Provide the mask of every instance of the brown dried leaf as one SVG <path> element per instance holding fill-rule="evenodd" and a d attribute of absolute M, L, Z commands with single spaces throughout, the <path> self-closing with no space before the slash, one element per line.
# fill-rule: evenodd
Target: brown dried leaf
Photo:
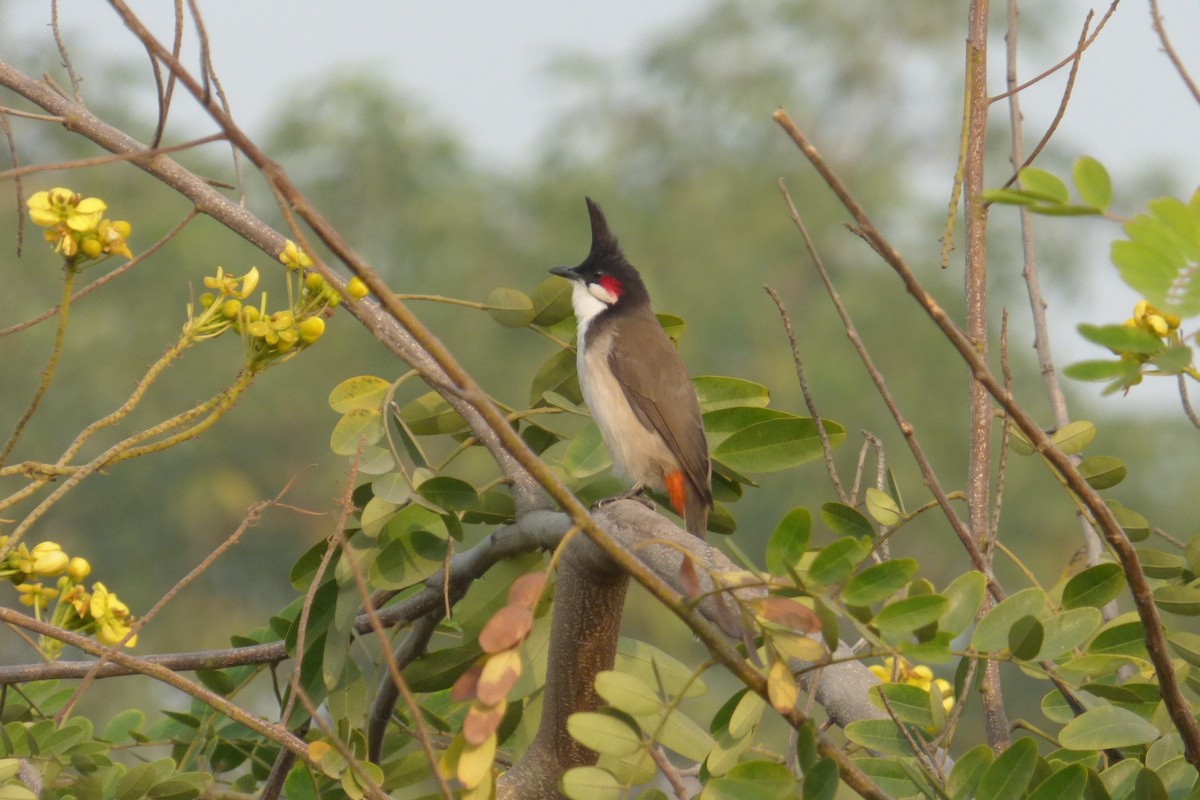
<path fill-rule="evenodd" d="M 520 677 L 522 668 L 519 652 L 515 650 L 508 650 L 490 656 L 485 663 L 476 688 L 476 696 L 479 702 L 488 705 L 495 705 L 506 699 L 508 692 Z"/>
<path fill-rule="evenodd" d="M 699 577 L 692 559 L 685 555 L 681 563 L 679 574 L 682 592 L 686 597 L 695 597 L 701 594 L 702 589 Z"/>
<path fill-rule="evenodd" d="M 503 700 L 499 704 L 488 706 L 477 702 L 472 704 L 464 720 L 462 727 L 462 733 L 465 741 L 471 745 L 476 746 L 481 744 L 496 731 L 504 716 L 507 706 L 507 702 Z"/>
<path fill-rule="evenodd" d="M 475 698 L 477 683 L 485 662 L 481 660 L 470 667 L 455 681 L 451 691 L 451 699 L 456 702 L 461 702 Z"/>
<path fill-rule="evenodd" d="M 507 597 L 509 604 L 526 607 L 532 609 L 536 606 L 546 582 L 546 574 L 540 571 L 525 574 L 517 578 L 510 587 Z"/>
<path fill-rule="evenodd" d="M 533 618 L 532 610 L 528 607 L 516 605 L 508 605 L 498 610 L 482 629 L 479 635 L 478 643 L 485 653 L 492 654 L 511 649 L 520 643 L 528 634 L 532 626 Z"/>
<path fill-rule="evenodd" d="M 758 615 L 767 621 L 799 633 L 810 633 L 821 629 L 821 622 L 815 612 L 793 599 L 773 596 L 758 600 L 756 604 Z"/>

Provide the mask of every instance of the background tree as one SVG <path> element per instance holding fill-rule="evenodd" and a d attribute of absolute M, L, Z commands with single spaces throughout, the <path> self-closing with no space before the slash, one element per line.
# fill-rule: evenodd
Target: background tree
<path fill-rule="evenodd" d="M 688 360 L 720 372 L 730 362 L 745 365 L 741 377 L 789 387 L 792 367 L 774 315 L 752 283 L 736 279 L 749 254 L 764 265 L 763 274 L 793 270 L 797 242 L 777 198 L 764 190 L 791 146 L 762 119 L 781 98 L 801 114 L 808 107 L 846 114 L 845 154 L 831 147 L 825 158 L 860 169 L 822 173 L 831 186 L 864 184 L 872 193 L 847 202 L 857 229 L 918 292 L 899 257 L 860 210 L 910 186 L 905 168 L 936 140 L 905 135 L 877 96 L 894 97 L 913 87 L 887 69 L 890 43 L 902 29 L 910 39 L 936 45 L 961 36 L 951 25 L 898 10 L 852 18 L 825 14 L 825 28 L 783 3 L 750 11 L 732 3 L 715 5 L 692 29 L 651 51 L 635 71 L 658 102 L 623 95 L 616 87 L 632 85 L 594 65 L 572 64 L 584 102 L 564 123 L 533 179 L 488 175 L 472 167 L 452 138 L 433 129 L 405 104 L 361 79 L 337 78 L 294 118 L 283 115 L 268 152 L 327 199 L 314 204 L 247 139 L 169 47 L 139 33 L 165 73 L 178 79 L 176 98 L 188 91 L 211 111 L 218 127 L 262 174 L 247 187 L 256 218 L 194 175 L 235 176 L 226 163 L 200 160 L 200 150 L 177 155 L 193 172 L 183 173 L 163 159 L 132 158 L 150 177 L 113 163 L 96 169 L 113 175 L 102 195 L 147 197 L 146 220 L 178 202 L 174 217 L 145 229 L 165 235 L 194 205 L 273 259 L 284 254 L 292 263 L 294 304 L 344 283 L 326 264 L 340 261 L 374 290 L 377 301 L 348 303 L 369 334 L 318 361 L 322 346 L 259 381 L 217 429 L 232 429 L 238 443 L 212 449 L 209 468 L 176 450 L 157 456 L 140 474 L 143 495 L 179 498 L 151 509 L 137 503 L 134 525 L 101 521 L 112 494 L 91 478 L 39 525 L 179 531 L 184 541 L 202 539 L 213 503 L 225 504 L 228 515 L 262 496 L 277 500 L 254 508 L 246 523 L 291 498 L 296 461 L 276 455 L 320 443 L 332 418 L 305 417 L 314 393 L 297 388 L 336 385 L 334 450 L 353 457 L 354 497 L 343 501 L 340 518 L 314 523 L 330 539 L 317 544 L 290 574 L 299 598 L 220 660 L 171 660 L 175 670 L 203 665 L 208 694 L 126 656 L 104 655 L 198 695 L 198 705 L 143 727 L 140 711 L 120 713 L 97 740 L 83 715 L 70 716 L 65 695 L 39 683 L 6 709 L 12 791 L 55 783 L 54 791 L 132 796 L 194 793 L 213 780 L 290 796 L 333 791 L 373 795 L 465 787 L 474 796 L 487 796 L 496 742 L 520 759 L 499 786 L 517 797 L 556 791 L 563 769 L 594 754 L 561 736 L 563 730 L 605 752 L 604 771 L 573 772 L 565 786 L 575 796 L 602 796 L 606 784 L 639 783 L 653 762 L 665 775 L 679 777 L 652 739 L 685 759 L 705 763 L 699 777 L 710 792 L 791 791 L 802 773 L 806 793 L 832 791 L 834 772 L 864 796 L 933 792 L 947 769 L 939 750 L 912 751 L 924 733 L 979 729 L 944 718 L 947 686 L 899 659 L 897 649 L 916 661 L 959 658 L 958 694 L 978 678 L 977 660 L 991 653 L 1024 663 L 1035 674 L 1059 663 L 1059 692 L 1046 704 L 1053 723 L 1095 707 L 1059 733 L 1057 750 L 1038 758 L 1030 738 L 1008 749 L 1008 729 L 987 727 L 987 743 L 1002 755 L 990 768 L 985 750 L 961 751 L 960 766 L 949 775 L 951 789 L 994 793 L 1002 780 L 1022 784 L 1011 791 L 1063 796 L 1082 791 L 1091 767 L 1115 797 L 1141 781 L 1182 795 L 1192 789 L 1195 746 L 1162 643 L 1140 644 L 1154 610 L 1143 590 L 1140 622 L 1120 616 L 1099 632 L 1103 617 L 1093 609 L 1112 596 L 1112 565 L 1094 567 L 1046 595 L 1032 588 L 1001 604 L 966 641 L 948 635 L 965 633 L 987 582 L 990 522 L 998 514 L 986 492 L 972 496 L 964 543 L 974 537 L 976 573 L 963 573 L 969 561 L 931 565 L 925 541 L 942 541 L 960 513 L 943 501 L 943 519 L 923 505 L 933 473 L 898 468 L 866 477 L 876 485 L 860 511 L 862 492 L 835 498 L 818 468 L 732 507 L 744 531 L 775 529 L 769 541 L 739 536 L 746 566 L 766 564 L 753 583 L 737 592 L 747 616 L 765 638 L 757 660 L 739 655 L 688 607 L 699 587 L 664 587 L 676 577 L 680 547 L 704 560 L 705 574 L 735 582 L 733 565 L 637 506 L 617 505 L 599 518 L 600 529 L 563 490 L 564 477 L 582 499 L 594 499 L 612 490 L 602 479 L 603 455 L 589 448 L 571 384 L 570 332 L 562 292 L 553 282 L 539 283 L 544 266 L 571 260 L 584 242 L 582 218 L 570 210 L 584 190 L 611 197 L 609 211 L 639 262 L 687 266 L 688 280 L 671 280 L 679 308 L 703 308 L 719 295 L 723 319 L 682 339 Z M 777 394 L 768 409 L 763 385 L 717 378 L 701 383 L 718 462 L 724 467 L 721 498 L 728 506 L 760 475 L 821 456 L 811 420 L 780 416 L 779 408 L 801 408 L 795 388 Z M 695 630 L 732 678 L 764 695 L 733 695 L 714 714 L 710 737 L 684 714 L 714 713 L 685 698 L 698 685 L 683 667 L 677 679 L 673 661 L 627 642 L 616 672 L 604 672 L 593 689 L 588 673 L 610 665 L 627 572 Z M 1007 469 L 1004 525 L 1015 530 L 1069 530 L 1074 510 L 1106 523 L 1131 581 L 1141 572 L 1121 546 L 1120 534 L 1064 458 L 1090 435 L 1087 425 L 1056 436 L 1056 450 L 1004 395 L 995 398 L 1080 498 L 1067 503 L 1040 470 Z M 88 386 L 90 409 L 78 397 L 47 392 L 36 417 L 51 435 L 40 442 L 23 435 L 9 463 L 8 479 L 37 482 L 77 430 L 123 402 L 137 373 Z M 825 659 L 817 639 L 797 636 L 821 628 L 826 645 L 837 645 L 838 629 L 847 640 L 863 637 L 859 656 L 892 654 L 886 701 L 868 707 L 865 689 L 874 679 L 854 661 L 825 669 L 810 694 L 853 743 L 910 761 L 846 757 L 835 741 L 814 732 L 807 705 L 799 712 L 790 663 Z M 926 401 L 928 397 L 960 396 L 966 371 L 910 368 L 888 376 L 888 386 L 926 446 L 958 441 L 969 423 Z M 71 318 L 95 351 L 65 350 L 60 377 L 102 361 L 115 341 L 129 341 L 125 304 L 164 309 L 169 290 L 156 282 L 124 280 L 130 291 L 91 318 L 86 303 Z M 236 380 L 236 335 L 197 351 L 173 397 L 156 381 L 137 413 L 161 420 Z M 826 363 L 809 366 L 823 408 L 823 393 L 850 386 L 834 417 L 881 433 L 891 459 L 908 439 L 889 432 L 887 411 L 844 366 L 854 351 L 821 344 Z M 937 366 L 954 356 L 919 320 L 920 310 L 889 303 L 876 332 L 862 326 L 877 364 L 911 363 L 914 351 Z M 50 114 L 70 115 L 74 131 L 116 153 L 136 152 L 104 113 L 96 117 L 60 92 L 4 66 L 3 84 Z M 461 305 L 442 303 L 422 315 L 479 376 L 516 430 L 399 301 L 458 292 L 489 278 L 476 306 L 512 330 L 484 334 L 482 325 L 463 325 Z M 260 694 L 255 667 L 226 664 L 279 663 L 300 652 L 300 663 L 268 723 L 221 702 Z M 1191 550 L 1154 557 L 1147 571 L 1174 612 L 1190 613 Z M 202 218 L 169 241 L 180 261 L 202 262 L 201 276 L 239 252 L 226 236 L 189 238 L 205 223 Z M 282 572 L 252 578 L 201 569 L 198 579 L 216 583 L 214 596 L 231 610 L 246 591 L 286 593 Z M 1068 206 L 1057 185 L 1032 171 L 1019 184 L 1027 194 L 995 197 L 1043 211 Z M 172 742 L 171 759 L 130 768 L 110 763 L 107 748 L 122 743 Z M 1077 538 L 1061 539 L 1054 569 L 1002 569 L 990 593 L 999 601 L 1002 585 L 1024 585 L 1032 576 L 1053 584 Z M 141 566 L 144 574 L 167 573 L 161 551 L 146 557 L 145 538 L 105 547 L 114 564 Z M 779 764 L 745 755 L 753 742 L 783 751 L 779 722 L 764 714 L 767 702 L 797 731 L 796 757 Z M 792 76 L 782 59 L 798 48 L 830 48 L 831 75 Z M 1134 321 L 1159 344 L 1135 336 L 1115 343 L 1122 352 L 1154 355 L 1165 344 L 1179 351 L 1167 334 L 1157 336 L 1156 315 L 1144 309 Z M 560 567 L 552 610 L 536 577 L 514 581 L 519 573 L 552 575 L 536 556 L 516 554 L 551 548 Z M 866 266 L 870 281 L 856 281 L 843 292 L 850 308 L 876 303 L 884 271 Z M 820 236 L 817 246 L 829 261 L 861 263 L 862 251 L 850 237 Z M 979 210 L 983 148 L 967 149 L 966 208 Z M 834 328 L 831 308 L 805 305 L 803 342 Z M 44 275 L 24 277 L 31 290 L 14 293 L 21 300 L 42 295 L 22 320 L 55 301 Z M 986 105 L 977 73 L 967 143 L 982 143 Z M 259 408 L 287 408 L 237 425 L 244 407 L 263 387 L 282 392 Z M 8 407 L 24 408 L 44 358 L 34 355 Z M 168 625 L 170 604 L 156 624 L 182 633 L 177 647 L 193 649 L 203 644 L 192 624 Z M 537 482 L 613 563 L 585 547 L 565 516 L 550 512 Z M 442 399 L 410 379 L 397 384 L 393 355 L 408 361 Z M 339 383 L 327 378 L 348 363 L 386 377 Z M 20 577 L 51 572 L 9 541 Z M 324 702 L 334 727 L 308 731 L 306 705 Z M 262 219 L 271 219 L 317 261 L 309 268 Z M 936 474 L 963 474 L 964 452 L 935 457 Z M 46 338 L 22 353 L 48 353 L 51 321 L 19 334 Z M 972 44 L 986 46 L 984 9 L 973 5 Z M 837 227 L 800 201 L 808 227 L 830 233 Z M 148 608 L 177 575 L 163 575 L 134 609 Z M 942 326 L 979 379 L 985 376 L 951 326 Z M 376 273 L 346 245 L 343 235 L 388 267 Z M 1089 211 L 1108 211 L 1095 199 L 1095 180 L 1078 180 Z M 195 462 L 179 489 L 165 487 L 163 474 Z M 9 682 L 71 673 L 58 668 L 14 672 Z M 135 336 L 146 351 L 133 364 L 154 362 L 163 345 Z M 184 554 L 178 573 L 213 548 L 213 539 Z M 379 608 L 379 625 L 370 615 L 358 616 L 366 588 Z M 432 751 L 459 784 L 432 778 Z M 1192 640 L 1170 628 L 1177 653 L 1186 660 Z M 153 179 L 164 181 L 187 200 L 164 201 Z M 838 536 L 810 538 L 813 515 Z M 543 689 L 544 647 L 558 679 Z M 818 282 L 806 280 L 790 289 L 808 300 Z M 228 327 L 250 332 L 255 320 L 235 315 Z M 612 707 L 601 713 L 567 718 L 603 700 Z M 686 647 L 686 631 L 666 632 L 662 641 Z M 403 284 L 410 296 L 393 296 L 380 278 Z M 815 185 L 792 185 L 796 197 L 819 196 Z M 830 500 L 816 513 L 780 510 Z M 1010 705 L 989 685 L 993 713 Z M 991 400 L 973 429 L 991 428 Z M 606 166 L 618 159 L 634 168 L 614 175 Z M 982 278 L 980 249 L 966 269 Z M 339 178 L 364 163 L 362 182 Z M 336 229 L 314 209 L 335 209 Z M 928 235 L 911 246 L 933 256 Z M 103 603 L 89 611 L 97 622 L 107 618 Z M 134 476 L 137 461 L 111 466 Z M 517 685 L 508 685 L 516 664 L 524 665 Z M 727 336 L 732 318 L 746 338 Z M 382 626 L 404 632 L 386 643 Z M 530 448 L 561 472 L 531 460 Z M 1120 521 L 1140 536 L 1142 521 Z M 231 286 L 222 304 L 248 288 Z M 524 289 L 487 293 L 508 282 Z M 870 554 L 892 558 L 868 568 Z M 922 331 L 927 342 L 894 331 Z M 835 445 L 842 427 L 827 423 Z M 243 631 L 262 622 L 249 613 Z M 162 326 L 173 337 L 180 318 Z"/>

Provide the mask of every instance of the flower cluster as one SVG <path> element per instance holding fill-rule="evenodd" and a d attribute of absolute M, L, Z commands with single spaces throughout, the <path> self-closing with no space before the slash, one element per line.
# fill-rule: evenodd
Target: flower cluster
<path fill-rule="evenodd" d="M 69 189 L 58 187 L 47 191 L 36 192 L 27 202 L 31 221 L 45 229 L 44 238 L 54 245 L 54 251 L 60 253 L 73 264 L 86 260 L 93 260 L 114 254 L 133 258 L 126 241 L 131 232 L 131 225 L 125 220 L 114 221 L 103 217 L 107 206 L 103 200 L 93 197 L 85 198 Z"/>
<path fill-rule="evenodd" d="M 91 572 L 91 565 L 83 557 L 70 557 L 57 542 L 43 541 L 30 548 L 23 542 L 16 545 L 0 561 L 0 577 L 8 578 L 16 588 L 21 603 L 32 608 L 36 618 L 43 619 L 44 613 L 54 603 L 54 608 L 47 622 L 63 629 L 94 636 L 101 644 L 110 645 L 118 643 L 129 633 L 133 619 L 128 607 L 101 583 L 94 583 L 89 591 L 83 583 Z M 39 644 L 46 659 L 56 659 L 62 650 L 62 642 L 43 636 Z M 136 646 L 137 637 L 133 635 L 125 645 L 131 647 Z M 7 543 L 7 537 L 0 535 L 0 551 Z M 57 579 L 52 587 L 44 583 L 44 579 Z"/>
<path fill-rule="evenodd" d="M 944 709 L 949 712 L 954 704 L 953 688 L 947 680 L 940 678 L 934 678 L 931 669 L 925 665 L 913 665 L 901 658 L 898 665 L 894 657 L 886 657 L 882 665 L 872 665 L 867 668 L 883 683 L 895 682 L 917 687 L 928 693 L 935 684 L 941 694 Z"/>
<path fill-rule="evenodd" d="M 1166 339 L 1179 328 L 1181 321 L 1179 316 L 1160 311 L 1144 300 L 1140 300 L 1134 307 L 1134 316 L 1124 322 L 1125 327 L 1140 329 L 1160 339 Z"/>
<path fill-rule="evenodd" d="M 199 314 L 190 305 L 185 334 L 197 339 L 212 338 L 231 329 L 242 334 L 248 368 L 257 369 L 290 356 L 315 343 L 325 332 L 325 320 L 343 300 L 343 295 L 319 274 L 305 269 L 312 264 L 311 258 L 289 240 L 277 258 L 288 267 L 287 293 L 289 302 L 288 307 L 272 311 L 268 309 L 266 293 L 262 294 L 256 304 L 244 303 L 257 287 L 259 280 L 258 268 L 252 268 L 243 276 L 235 276 L 218 267 L 215 275 L 203 278 L 205 287 L 211 290 L 199 298 Z M 365 284 L 356 278 L 348 283 L 345 291 L 355 301 L 368 294 Z"/>

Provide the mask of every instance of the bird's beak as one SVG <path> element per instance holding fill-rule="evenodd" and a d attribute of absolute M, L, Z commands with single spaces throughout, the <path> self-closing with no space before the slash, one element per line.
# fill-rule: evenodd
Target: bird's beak
<path fill-rule="evenodd" d="M 550 269 L 549 273 L 563 277 L 569 280 L 579 280 L 574 267 L 559 266 Z"/>

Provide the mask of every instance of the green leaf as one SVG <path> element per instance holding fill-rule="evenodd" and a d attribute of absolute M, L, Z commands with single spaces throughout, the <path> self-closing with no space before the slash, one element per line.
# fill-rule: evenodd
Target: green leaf
<path fill-rule="evenodd" d="M 1110 456 L 1101 455 L 1084 459 L 1078 466 L 1079 471 L 1090 486 L 1097 490 L 1103 490 L 1119 484 L 1124 478 L 1127 472 L 1126 467 L 1120 459 Z"/>
<path fill-rule="evenodd" d="M 1137 512 L 1124 506 L 1116 500 L 1109 499 L 1105 501 L 1110 508 L 1116 520 L 1129 539 L 1134 542 L 1139 542 L 1147 538 L 1150 534 L 1150 525 L 1144 516 Z"/>
<path fill-rule="evenodd" d="M 525 327 L 532 322 L 536 314 L 532 300 L 522 292 L 515 289 L 503 287 L 497 287 L 490 292 L 484 306 L 495 321 L 502 326 L 513 328 Z"/>
<path fill-rule="evenodd" d="M 1077 192 L 1080 198 L 1085 204 L 1101 210 L 1107 210 L 1112 200 L 1112 185 L 1108 172 L 1101 162 L 1089 156 L 1083 156 L 1076 160 L 1073 166 L 1072 175 Z"/>
<path fill-rule="evenodd" d="M 1098 609 L 1091 607 L 1082 607 L 1064 611 L 1051 617 L 1042 622 L 1044 637 L 1041 647 L 1036 656 L 1037 660 L 1052 660 L 1064 655 L 1085 642 L 1093 635 L 1103 622 L 1103 617 Z"/>
<path fill-rule="evenodd" d="M 1087 770 L 1083 765 L 1073 764 L 1055 772 L 1044 780 L 1028 795 L 1027 800 L 1078 800 L 1082 797 L 1087 784 Z"/>
<path fill-rule="evenodd" d="M 1167 640 L 1172 649 L 1185 661 L 1195 667 L 1200 667 L 1200 635 L 1185 631 L 1175 631 L 1168 634 Z"/>
<path fill-rule="evenodd" d="M 1063 371 L 1064 375 L 1075 380 L 1094 382 L 1101 382 L 1119 378 L 1124 381 L 1140 374 L 1140 367 L 1135 363 L 1130 361 L 1116 360 L 1091 360 L 1071 364 L 1065 367 Z"/>
<path fill-rule="evenodd" d="M 939 629 L 956 634 L 962 632 L 973 623 L 986 589 L 986 578 L 982 573 L 973 570 L 960 575 L 945 588 L 942 593 L 948 600 L 947 609 L 939 621 Z"/>
<path fill-rule="evenodd" d="M 845 728 L 845 735 L 850 741 L 879 753 L 896 756 L 913 756 L 912 746 L 891 719 L 863 719 L 849 723 Z M 911 738 L 918 742 L 928 740 L 928 736 L 915 727 L 906 725 L 905 727 Z"/>
<path fill-rule="evenodd" d="M 833 584 L 843 579 L 870 554 L 871 543 L 867 540 L 849 536 L 838 539 L 818 552 L 809 567 L 809 579 L 820 584 Z"/>
<path fill-rule="evenodd" d="M 715 741 L 706 730 L 677 709 L 665 717 L 660 713 L 656 715 L 644 715 L 636 717 L 644 732 L 653 733 L 656 742 L 690 760 L 701 762 L 715 745 Z"/>
<path fill-rule="evenodd" d="M 1129 327 L 1121 324 L 1097 325 L 1082 323 L 1076 328 L 1085 339 L 1114 351 L 1144 354 L 1154 354 L 1163 348 L 1163 342 L 1152 334 L 1140 328 Z"/>
<path fill-rule="evenodd" d="M 1151 357 L 1150 362 L 1160 373 L 1168 375 L 1175 375 L 1183 372 L 1192 366 L 1193 358 L 1193 351 L 1188 345 L 1171 345 Z"/>
<path fill-rule="evenodd" d="M 460 676 L 479 659 L 482 651 L 477 642 L 473 640 L 464 645 L 432 651 L 409 663 L 402 671 L 403 678 L 413 692 L 428 693 L 449 689 Z"/>
<path fill-rule="evenodd" d="M 1134 613 L 1131 620 L 1123 621 L 1126 615 L 1117 618 L 1102 629 L 1088 645 L 1087 652 L 1097 654 L 1129 655 L 1144 659 L 1148 657 L 1145 645 L 1145 628 Z"/>
<path fill-rule="evenodd" d="M 865 505 L 870 516 L 879 524 L 885 526 L 893 526 L 900 522 L 903 517 L 899 505 L 890 495 L 872 487 L 866 489 L 865 498 Z"/>
<path fill-rule="evenodd" d="M 911 632 L 938 619 L 948 606 L 948 600 L 940 595 L 919 595 L 898 600 L 888 604 L 871 620 L 871 624 L 886 633 Z"/>
<path fill-rule="evenodd" d="M 437 476 L 421 483 L 417 488 L 417 493 L 431 503 L 449 512 L 464 511 L 472 508 L 478 503 L 478 494 L 473 486 L 465 481 L 447 476 Z"/>
<path fill-rule="evenodd" d="M 738 407 L 766 407 L 770 398 L 768 387 L 761 384 L 738 378 L 719 376 L 700 376 L 692 379 L 703 413 Z"/>
<path fill-rule="evenodd" d="M 850 536 L 869 539 L 873 537 L 875 531 L 865 516 L 852 507 L 841 503 L 830 502 L 823 505 L 820 516 L 827 527 L 839 536 Z"/>
<path fill-rule="evenodd" d="M 729 734 L 735 738 L 740 739 L 752 733 L 759 722 L 767 707 L 767 701 L 755 692 L 744 692 L 730 715 L 728 727 Z"/>
<path fill-rule="evenodd" d="M 611 773 L 598 767 L 587 766 L 568 769 L 562 776 L 562 791 L 571 800 L 623 800 L 625 793 L 621 785 Z"/>
<path fill-rule="evenodd" d="M 882 683 L 870 688 L 868 698 L 875 707 L 887 713 L 888 707 L 901 722 L 924 728 L 932 728 L 933 721 L 930 706 L 930 693 L 919 687 L 901 683 Z M 887 700 L 886 706 L 881 697 Z"/>
<path fill-rule="evenodd" d="M 810 418 L 786 418 L 761 422 L 735 433 L 715 448 L 713 456 L 736 470 L 751 472 L 772 472 L 791 468 L 822 457 L 822 449 L 815 422 Z M 831 446 L 836 448 L 844 441 L 845 433 L 843 426 L 829 420 L 824 420 L 824 426 Z"/>
<path fill-rule="evenodd" d="M 532 381 L 530 392 L 530 406 L 546 405 L 544 394 L 551 392 L 561 395 L 576 405 L 583 403 L 582 393 L 580 389 L 576 369 L 577 361 L 575 352 L 570 350 L 559 350 L 542 364 Z"/>
<path fill-rule="evenodd" d="M 1035 167 L 1026 167 L 1019 172 L 1018 176 L 1020 185 L 1023 190 L 1043 200 L 1058 204 L 1067 204 L 1070 198 L 1066 184 L 1059 178 L 1048 171 Z"/>
<path fill-rule="evenodd" d="M 766 546 L 765 563 L 768 572 L 777 576 L 786 576 L 791 569 L 795 569 L 806 550 L 810 540 L 812 523 L 810 511 L 803 507 L 797 507 L 788 512 L 778 523 Z"/>
<path fill-rule="evenodd" d="M 980 800 L 1009 800 L 1020 797 L 1029 784 L 1037 765 L 1037 745 L 1032 738 L 1024 737 L 1018 739 L 987 768 L 980 782 L 976 798 Z"/>
<path fill-rule="evenodd" d="M 1167 612 L 1184 616 L 1195 616 L 1200 615 L 1200 588 L 1188 585 L 1170 585 L 1160 587 L 1153 592 L 1153 598 L 1156 606 Z"/>
<path fill-rule="evenodd" d="M 982 744 L 973 748 L 962 756 L 955 764 L 947 781 L 946 790 L 952 800 L 965 800 L 974 796 L 983 776 L 994 761 L 995 757 L 993 751 L 986 745 Z"/>
<path fill-rule="evenodd" d="M 649 644 L 632 638 L 621 637 L 618 642 L 618 650 L 615 669 L 625 673 L 634 675 L 669 696 L 683 695 L 688 697 L 702 695 L 705 691 L 703 680 L 693 679 L 693 670 L 672 656 Z"/>
<path fill-rule="evenodd" d="M 1144 573 L 1148 577 L 1158 579 L 1173 579 L 1179 577 L 1183 573 L 1185 565 L 1182 557 L 1176 554 L 1149 548 L 1138 548 L 1136 551 Z"/>
<path fill-rule="evenodd" d="M 335 412 L 343 415 L 351 412 L 360 410 L 380 412 L 385 398 L 391 387 L 390 383 L 376 376 L 363 375 L 347 379 L 338 384 L 330 393 L 328 403 Z"/>
<path fill-rule="evenodd" d="M 1093 424 L 1087 421 L 1080 420 L 1070 422 L 1055 431 L 1051 438 L 1054 444 L 1067 455 L 1079 454 L 1095 438 L 1096 430 Z"/>
<path fill-rule="evenodd" d="M 567 722 L 568 733 L 579 743 L 599 753 L 620 756 L 632 755 L 643 748 L 641 732 L 633 727 L 624 719 L 611 714 L 599 712 L 577 712 L 569 716 Z"/>
<path fill-rule="evenodd" d="M 145 721 L 145 714 L 140 710 L 132 708 L 120 712 L 112 717 L 99 738 L 114 744 L 122 743 L 134 740 L 132 734 L 142 727 Z"/>
<path fill-rule="evenodd" d="M 1008 649 L 1016 660 L 1029 660 L 1035 657 L 1040 650 L 1044 639 L 1044 629 L 1035 616 L 1025 616 L 1016 620 L 1010 628 L 1008 634 Z"/>
<path fill-rule="evenodd" d="M 563 468 L 567 475 L 578 480 L 593 476 L 611 466 L 612 462 L 598 427 L 594 423 L 590 423 L 577 434 L 568 446 L 563 458 Z"/>
<path fill-rule="evenodd" d="M 1135 746 L 1158 739 L 1159 734 L 1156 727 L 1133 712 L 1114 705 L 1101 705 L 1086 711 L 1066 725 L 1059 733 L 1060 746 L 1074 750 L 1097 750 Z"/>
<path fill-rule="evenodd" d="M 831 758 L 823 758 L 807 771 L 804 778 L 801 800 L 834 800 L 838 789 L 840 777 L 836 763 Z"/>
<path fill-rule="evenodd" d="M 550 276 L 536 287 L 530 296 L 534 313 L 533 324 L 545 327 L 554 325 L 564 319 L 572 313 L 572 282 L 559 276 Z"/>
<path fill-rule="evenodd" d="M 856 606 L 869 606 L 887 599 L 896 593 L 916 575 L 919 568 L 919 563 L 915 559 L 901 558 L 888 560 L 865 569 L 853 577 L 845 586 L 842 593 L 842 599 L 845 604 Z"/>
<path fill-rule="evenodd" d="M 972 636 L 970 645 L 972 649 L 983 651 L 998 651 L 1007 647 L 1009 631 L 1016 622 L 1023 617 L 1039 615 L 1045 607 L 1046 597 L 1045 592 L 1036 587 L 1029 587 L 1010 596 L 990 610 L 979 623 Z"/>
<path fill-rule="evenodd" d="M 1087 569 L 1072 577 L 1064 587 L 1062 602 L 1064 608 L 1069 609 L 1088 606 L 1099 608 L 1116 598 L 1125 588 L 1125 579 L 1121 566 L 1114 563 L 1102 563 Z"/>
<path fill-rule="evenodd" d="M 1002 189 L 986 189 L 982 194 L 984 200 L 990 203 L 996 203 L 1008 205 L 1032 206 L 1040 202 L 1041 198 L 1035 194 L 1024 190 Z"/>
<path fill-rule="evenodd" d="M 408 502 L 412 496 L 412 490 L 407 479 L 401 474 L 397 472 L 389 472 L 373 481 L 371 487 L 374 497 L 398 507 Z"/>
<path fill-rule="evenodd" d="M 926 783 L 918 778 L 918 774 L 909 763 L 898 759 L 863 757 L 856 757 L 851 760 L 884 792 L 891 797 L 933 797 L 932 789 Z"/>
<path fill-rule="evenodd" d="M 448 549 L 447 540 L 427 530 L 413 529 L 392 531 L 395 518 L 388 523 L 386 537 L 389 541 L 369 567 L 370 585 L 383 589 L 401 589 L 419 583 L 441 569 Z"/>
<path fill-rule="evenodd" d="M 599 672 L 595 679 L 596 693 L 613 707 L 633 716 L 655 714 L 662 710 L 663 703 L 658 694 L 651 686 L 635 676 L 612 670 Z"/>
<path fill-rule="evenodd" d="M 358 453 L 360 446 L 376 444 L 382 437 L 385 432 L 380 411 L 362 410 L 354 410 L 342 416 L 334 427 L 330 440 L 330 446 L 334 454 L 352 456 Z"/>
<path fill-rule="evenodd" d="M 1124 281 L 1154 306 L 1182 317 L 1189 317 L 1200 313 L 1200 282 L 1196 276 L 1195 262 L 1200 259 L 1200 220 L 1194 212 L 1195 198 L 1195 194 L 1189 207 L 1177 199 L 1165 197 L 1150 201 L 1148 214 L 1139 215 L 1124 225 L 1128 240 L 1113 242 L 1110 255 Z"/>
<path fill-rule="evenodd" d="M 451 408 L 438 393 L 431 391 L 420 396 L 408 403 L 400 410 L 399 415 L 414 435 L 423 436 L 460 433 L 467 430 L 467 424 L 458 413 Z"/>

